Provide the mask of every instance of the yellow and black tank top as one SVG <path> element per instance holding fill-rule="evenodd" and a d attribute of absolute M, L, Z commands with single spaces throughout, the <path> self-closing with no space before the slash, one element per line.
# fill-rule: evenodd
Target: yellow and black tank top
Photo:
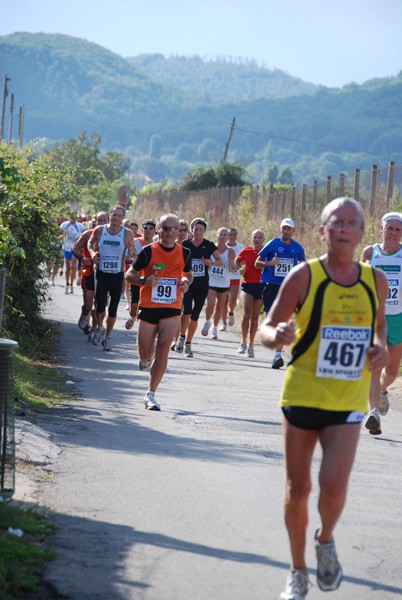
<path fill-rule="evenodd" d="M 356 283 L 346 287 L 333 281 L 326 272 L 319 258 L 307 262 L 310 273 L 310 282 L 306 298 L 296 314 L 296 340 L 292 345 L 292 358 L 286 373 L 279 406 L 300 406 L 339 411 L 366 411 L 371 381 L 367 351 L 372 344 L 376 326 L 376 314 L 379 303 L 373 269 L 370 265 L 359 263 L 360 273 Z"/>

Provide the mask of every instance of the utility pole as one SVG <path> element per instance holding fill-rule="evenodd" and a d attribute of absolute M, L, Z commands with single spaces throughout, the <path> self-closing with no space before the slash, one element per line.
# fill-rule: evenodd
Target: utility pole
<path fill-rule="evenodd" d="M 226 145 L 223 160 L 225 162 L 227 158 L 228 153 L 232 135 L 234 129 L 235 123 L 235 118 L 233 118 L 228 139 Z"/>
<path fill-rule="evenodd" d="M 19 122 L 19 128 L 18 132 L 19 144 L 20 148 L 22 147 L 23 143 L 23 135 L 24 121 L 25 109 L 25 105 L 22 105 L 22 107 L 20 107 Z"/>
<path fill-rule="evenodd" d="M 5 110 L 6 100 L 8 93 L 7 82 L 11 80 L 7 76 L 7 74 L 5 74 L 4 79 L 3 95 L 2 104 L 2 108 L 0 126 L 0 141 L 2 141 L 4 137 L 4 124 Z"/>
<path fill-rule="evenodd" d="M 12 142 L 12 131 L 13 119 L 14 99 L 14 95 L 12 92 L 11 96 L 10 109 L 9 129 L 8 143 L 11 144 Z"/>

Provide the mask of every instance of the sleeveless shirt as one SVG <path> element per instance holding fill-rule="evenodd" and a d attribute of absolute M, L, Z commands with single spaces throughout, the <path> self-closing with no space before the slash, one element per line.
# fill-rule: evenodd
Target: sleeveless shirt
<path fill-rule="evenodd" d="M 280 401 L 280 406 L 300 406 L 339 411 L 366 411 L 371 381 L 367 351 L 372 344 L 376 325 L 376 313 L 379 303 L 373 268 L 367 264 L 359 263 L 360 272 L 356 284 L 345 286 L 336 283 L 328 276 L 320 259 L 314 259 L 307 262 L 310 273 L 310 282 L 307 296 L 296 314 L 296 340 L 292 345 L 292 358 L 286 373 Z"/>

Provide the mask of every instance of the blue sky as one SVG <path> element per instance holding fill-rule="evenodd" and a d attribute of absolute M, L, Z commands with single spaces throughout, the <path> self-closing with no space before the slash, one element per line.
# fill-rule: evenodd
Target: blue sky
<path fill-rule="evenodd" d="M 115 0 L 111 2 L 104 0 L 15 0 L 3 4 L 1 11 L 0 35 L 6 35 L 17 31 L 59 33 L 80 37 L 99 44 L 122 56 L 152 53 L 187 55 L 195 54 L 210 58 L 221 56 L 254 59 L 260 64 L 277 68 L 310 82 L 339 87 L 352 81 L 360 83 L 372 78 L 397 75 L 402 69 L 402 0 L 275 0 L 149 0 Z"/>

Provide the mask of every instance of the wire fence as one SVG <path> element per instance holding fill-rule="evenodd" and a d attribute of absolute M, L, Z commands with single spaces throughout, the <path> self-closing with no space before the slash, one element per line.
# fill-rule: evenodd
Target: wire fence
<path fill-rule="evenodd" d="M 342 196 L 353 197 L 361 203 L 367 215 L 375 216 L 397 208 L 402 198 L 402 166 L 390 162 L 388 167 L 378 169 L 374 164 L 371 170 L 363 171 L 356 169 L 353 174 L 342 174 L 337 178 L 327 177 L 325 181 L 320 182 L 314 181 L 312 186 L 305 185 L 284 191 L 277 191 L 271 186 L 270 188 L 255 186 L 248 188 L 233 187 L 229 188 L 215 188 L 196 192 L 172 191 L 159 191 L 139 196 L 136 203 L 135 213 L 137 219 L 155 217 L 171 211 L 184 218 L 199 215 L 207 217 L 213 227 L 228 224 L 245 190 L 249 190 L 254 211 L 264 211 L 264 217 L 271 222 L 290 215 L 299 231 L 303 232 L 308 227 L 316 223 L 317 216 L 325 205 L 333 199 Z"/>

